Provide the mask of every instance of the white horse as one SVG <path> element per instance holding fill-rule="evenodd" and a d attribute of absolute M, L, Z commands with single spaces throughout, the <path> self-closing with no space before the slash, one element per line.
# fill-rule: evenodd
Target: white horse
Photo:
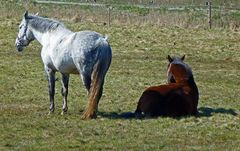
<path fill-rule="evenodd" d="M 23 51 L 24 47 L 28 46 L 29 43 L 35 39 L 42 45 L 41 56 L 44 66 L 46 72 L 48 77 L 49 88 L 50 104 L 50 113 L 53 113 L 55 108 L 54 105 L 55 83 L 55 72 L 59 71 L 62 75 L 62 91 L 63 101 L 62 114 L 67 113 L 68 108 L 67 104 L 68 86 L 69 78 L 69 74 L 80 74 L 82 81 L 88 92 L 89 97 L 88 104 L 82 116 L 83 119 L 92 118 L 96 118 L 96 113 L 98 109 L 98 104 L 102 94 L 105 76 L 108 70 L 111 63 L 112 55 L 112 51 L 110 46 L 108 43 L 107 38 L 94 31 L 89 31 L 73 32 L 66 28 L 64 25 L 57 21 L 45 18 L 35 15 L 28 15 L 28 12 L 26 11 L 19 27 L 19 32 L 15 44 L 18 51 Z"/>

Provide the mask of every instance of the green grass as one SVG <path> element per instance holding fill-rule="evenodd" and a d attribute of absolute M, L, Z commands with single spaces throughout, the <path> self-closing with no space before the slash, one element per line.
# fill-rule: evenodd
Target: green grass
<path fill-rule="evenodd" d="M 217 29 L 212 30 L 154 26 L 146 25 L 142 26 L 130 25 L 126 26 L 113 25 L 109 28 L 102 25 L 86 23 L 74 23 L 70 21 L 65 21 L 66 26 L 75 31 L 88 29 L 97 31 L 110 36 L 110 41 L 113 51 L 113 58 L 111 66 L 106 78 L 104 93 L 99 106 L 98 118 L 93 120 L 81 120 L 81 114 L 87 102 L 86 92 L 78 75 L 71 75 L 69 90 L 69 114 L 60 116 L 62 99 L 60 92 L 60 81 L 57 81 L 56 90 L 56 113 L 50 116 L 47 115 L 49 105 L 47 83 L 40 56 L 41 46 L 36 42 L 31 43 L 27 49 L 21 54 L 17 53 L 14 44 L 17 33 L 17 27 L 23 11 L 23 6 L 17 6 L 17 10 L 0 8 L 0 12 L 5 12 L 0 18 L 0 110 L 0 150 L 217 150 L 240 150 L 240 79 L 240 51 L 240 33 L 236 31 Z M 167 63 L 166 55 L 181 55 L 186 54 L 186 61 L 192 68 L 200 93 L 199 107 L 200 117 L 165 118 L 145 119 L 124 118 L 123 114 L 127 112 L 133 112 L 141 94 L 146 87 L 165 83 Z M 69 15 L 62 12 L 63 18 Z M 64 12 L 65 8 L 57 8 Z M 59 79 L 61 74 L 56 74 Z"/>

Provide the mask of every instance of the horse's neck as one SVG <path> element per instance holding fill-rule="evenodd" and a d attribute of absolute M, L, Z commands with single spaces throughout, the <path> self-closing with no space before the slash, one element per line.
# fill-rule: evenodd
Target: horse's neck
<path fill-rule="evenodd" d="M 183 87 L 187 87 L 191 89 L 188 89 L 192 92 L 190 93 L 198 93 L 198 89 L 193 77 L 194 76 L 191 76 L 187 78 L 178 78 L 175 80 L 176 84 L 182 85 Z"/>
<path fill-rule="evenodd" d="M 59 41 L 65 37 L 66 36 L 72 33 L 71 31 L 65 28 L 59 28 L 61 29 L 57 29 L 53 31 L 50 31 L 42 33 L 34 29 L 32 29 L 33 34 L 36 40 L 43 46 L 44 46 L 48 45 L 53 44 L 57 41 Z"/>
<path fill-rule="evenodd" d="M 188 84 L 193 88 L 197 88 L 197 86 L 193 77 L 192 75 L 188 80 Z"/>
<path fill-rule="evenodd" d="M 187 83 L 186 82 L 185 87 L 191 88 L 189 90 L 189 94 L 193 96 L 191 97 L 194 97 L 194 100 L 198 100 L 199 99 L 198 96 L 199 98 L 199 93 L 198 88 L 193 78 L 191 79 L 189 79 Z"/>
<path fill-rule="evenodd" d="M 197 113 L 197 109 L 199 97 L 199 93 L 198 88 L 194 80 L 192 78 L 192 81 L 189 81 L 189 84 L 191 88 L 190 95 L 192 98 L 194 108 L 194 112 Z"/>

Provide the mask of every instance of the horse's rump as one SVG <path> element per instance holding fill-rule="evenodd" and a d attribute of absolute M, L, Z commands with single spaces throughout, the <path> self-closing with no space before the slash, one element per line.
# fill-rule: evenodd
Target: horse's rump
<path fill-rule="evenodd" d="M 96 58 L 97 56 L 95 64 L 93 67 L 93 70 L 91 74 L 91 86 L 89 94 L 89 103 L 83 116 L 83 118 L 88 118 L 89 114 L 90 115 L 96 116 L 97 108 L 99 101 L 100 97 L 101 99 L 103 89 L 104 81 L 105 76 L 111 63 L 112 54 L 111 52 L 111 48 L 107 41 L 107 38 L 101 37 L 100 36 L 96 43 L 97 47 L 95 48 L 96 54 L 97 52 Z"/>

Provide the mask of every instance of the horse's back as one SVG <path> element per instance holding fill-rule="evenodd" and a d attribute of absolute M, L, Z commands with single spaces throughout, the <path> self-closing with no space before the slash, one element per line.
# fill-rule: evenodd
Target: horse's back
<path fill-rule="evenodd" d="M 86 70 L 82 68 L 85 66 L 89 67 L 90 68 L 85 69 L 91 71 L 95 63 L 99 53 L 97 48 L 99 45 L 99 39 L 103 39 L 105 37 L 100 34 L 94 31 L 79 31 L 81 32 L 76 32 L 74 33 L 74 37 L 72 38 L 71 47 L 71 55 L 75 64 L 79 70 Z"/>
<path fill-rule="evenodd" d="M 53 63 L 52 63 L 55 69 L 63 73 L 74 73 L 74 74 L 84 71 L 82 70 L 89 70 L 85 72 L 87 72 L 91 73 L 93 67 L 96 62 L 96 61 L 98 54 L 97 49 L 99 41 L 103 36 L 100 34 L 96 32 L 92 31 L 81 31 L 79 32 L 71 33 L 63 37 L 52 50 L 53 53 L 50 53 L 51 59 Z M 87 67 L 86 69 L 82 68 Z"/>
<path fill-rule="evenodd" d="M 177 90 L 182 88 L 183 86 L 183 85 L 175 83 L 170 83 L 172 84 L 168 84 L 157 86 L 152 86 L 146 89 L 145 91 L 153 91 L 157 92 L 162 95 L 165 95 L 171 91 Z"/>

